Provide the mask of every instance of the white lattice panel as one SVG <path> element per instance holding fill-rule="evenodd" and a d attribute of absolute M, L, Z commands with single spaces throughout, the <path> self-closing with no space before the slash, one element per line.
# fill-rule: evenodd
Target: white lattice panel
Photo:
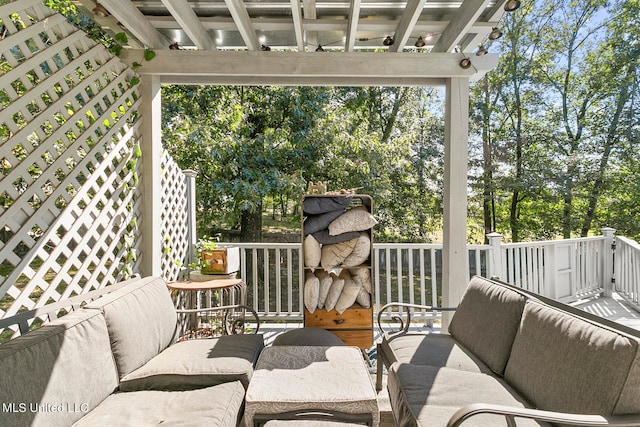
<path fill-rule="evenodd" d="M 162 199 L 163 208 L 161 217 L 163 244 L 162 271 L 166 280 L 171 281 L 179 279 L 182 268 L 187 266 L 190 248 L 189 229 L 189 200 L 187 191 L 188 183 L 184 173 L 167 153 L 163 151 L 162 160 L 162 173 L 161 177 Z"/>
<path fill-rule="evenodd" d="M 39 0 L 21 0 L 0 6 L 0 18 L 3 30 L 0 41 L 0 159 L 2 166 L 0 186 L 0 318 L 112 284 L 138 271 L 137 251 L 141 238 L 137 225 L 140 217 L 141 203 L 136 165 L 139 154 L 138 113 L 139 96 L 136 89 L 128 86 L 134 73 L 107 51 L 66 22 L 65 18 L 44 7 Z"/>

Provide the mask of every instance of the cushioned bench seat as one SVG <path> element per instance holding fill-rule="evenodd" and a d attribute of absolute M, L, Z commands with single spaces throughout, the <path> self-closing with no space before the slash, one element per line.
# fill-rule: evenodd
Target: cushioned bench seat
<path fill-rule="evenodd" d="M 483 373 L 491 373 L 490 369 L 477 357 L 460 345 L 454 338 L 447 334 L 394 333 L 388 335 L 386 340 L 381 343 L 382 350 L 389 356 L 387 360 L 390 365 L 396 362 L 454 368 L 465 371 Z"/>
<path fill-rule="evenodd" d="M 256 361 L 264 345 L 263 337 L 259 335 L 245 335 L 221 336 L 216 338 L 191 340 L 176 343 L 154 357 L 141 367 L 123 377 L 120 384 L 120 391 L 153 390 L 186 390 L 206 387 L 232 381 L 239 380 L 246 390 L 252 375 Z"/>
<path fill-rule="evenodd" d="M 620 425 L 640 425 L 640 365 L 640 333 L 538 295 L 480 277 L 474 277 L 469 284 L 450 323 L 448 335 L 421 335 L 404 332 L 385 334 L 378 348 L 383 362 L 388 368 L 388 388 L 392 409 L 399 426 L 442 426 L 459 421 L 471 414 L 463 426 L 507 426 L 506 417 L 491 412 L 518 414 L 515 424 L 519 426 L 536 426 L 561 419 L 568 424 L 578 416 L 595 415 L 600 417 L 592 425 L 604 425 L 625 416 Z M 534 414 L 526 409 L 542 410 Z"/>
<path fill-rule="evenodd" d="M 397 424 L 401 426 L 444 426 L 454 413 L 463 406 L 481 401 L 521 408 L 531 406 L 503 380 L 491 375 L 461 371 L 457 369 L 401 363 L 396 363 L 390 367 L 387 387 Z M 468 420 L 464 425 L 471 427 L 494 427 L 507 426 L 504 417 L 493 415 L 482 415 Z M 548 426 L 548 424 L 527 420 L 517 426 Z"/>
<path fill-rule="evenodd" d="M 177 316 L 164 280 L 156 278 L 147 278 L 103 297 L 87 305 L 86 310 L 98 310 L 103 313 L 108 326 L 111 344 L 120 376 L 120 391 L 156 390 L 187 390 L 211 386 L 230 381 L 240 380 L 244 387 L 248 386 L 257 358 L 264 346 L 263 336 L 254 334 L 225 336 L 209 339 L 191 340 L 175 343 Z"/>
<path fill-rule="evenodd" d="M 112 394 L 104 401 L 73 426 L 99 427 L 122 427 L 152 425 L 183 426 L 201 426 L 234 427 L 238 424 L 244 397 L 245 390 L 240 381 L 235 381 L 195 390 L 183 391 L 158 391 L 152 390 Z"/>
<path fill-rule="evenodd" d="M 38 426 L 108 426 L 173 425 L 235 427 L 242 419 L 245 392 L 253 373 L 255 362 L 264 346 L 263 335 L 240 335 L 176 342 L 177 316 L 166 284 L 163 279 L 150 277 L 133 281 L 75 311 L 0 346 L 0 400 L 3 404 L 0 425 L 9 427 Z"/>

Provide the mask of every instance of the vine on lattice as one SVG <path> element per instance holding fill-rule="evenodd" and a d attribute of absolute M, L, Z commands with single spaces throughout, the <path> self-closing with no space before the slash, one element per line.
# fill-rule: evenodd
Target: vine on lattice
<path fill-rule="evenodd" d="M 130 83 L 135 74 L 101 45 L 94 42 L 59 15 L 34 0 L 21 0 L 0 6 L 0 22 L 3 28 L 0 44 L 0 153 L 0 318 L 115 283 L 138 271 L 139 263 L 136 255 L 140 245 L 140 233 L 137 226 L 140 217 L 141 203 L 136 166 L 139 155 L 139 92 Z"/>

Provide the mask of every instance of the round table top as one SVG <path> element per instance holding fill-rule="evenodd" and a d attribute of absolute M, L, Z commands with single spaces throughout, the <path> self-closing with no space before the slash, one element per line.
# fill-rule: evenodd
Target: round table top
<path fill-rule="evenodd" d="M 195 290 L 218 289 L 223 289 L 241 285 L 245 283 L 240 279 L 215 279 L 217 280 L 201 281 L 184 281 L 172 282 L 168 284 L 168 287 L 175 290 Z"/>

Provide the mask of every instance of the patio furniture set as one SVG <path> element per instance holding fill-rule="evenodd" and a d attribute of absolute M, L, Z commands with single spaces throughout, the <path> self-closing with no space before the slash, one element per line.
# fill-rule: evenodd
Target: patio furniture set
<path fill-rule="evenodd" d="M 181 322 L 165 280 L 147 276 L 116 285 L 106 294 L 35 330 L 0 345 L 0 401 L 2 405 L 2 425 L 171 425 L 257 426 L 355 424 L 377 426 L 380 419 L 375 388 L 359 347 L 346 345 L 332 333 L 319 328 L 303 328 L 283 334 L 265 349 L 263 335 L 250 333 L 177 341 Z M 388 389 L 394 417 L 398 426 L 453 426 L 546 425 L 550 424 L 640 426 L 640 333 L 496 281 L 475 277 L 470 283 L 450 323 L 449 334 L 412 334 L 407 329 L 386 333 L 378 348 L 379 368 L 388 367 Z"/>
<path fill-rule="evenodd" d="M 245 420 L 248 426 L 266 424 L 271 418 L 284 418 L 306 422 L 307 418 L 322 417 L 332 422 L 344 421 L 377 426 L 379 419 L 375 388 L 359 349 L 346 346 L 328 331 L 311 329 L 304 337 L 284 336 L 277 345 L 265 349 L 263 335 L 244 333 L 201 339 L 178 340 L 181 323 L 166 281 L 156 277 L 134 279 L 105 291 L 104 295 L 33 331 L 24 334 L 0 346 L 0 397 L 3 426 L 105 426 L 178 425 L 237 426 Z M 311 336 L 314 344 L 328 344 L 322 347 L 304 345 Z"/>
<path fill-rule="evenodd" d="M 432 334 L 415 334 L 408 331 L 410 320 L 403 320 L 400 331 L 386 332 L 377 347 L 378 363 L 377 388 L 381 385 L 383 364 L 388 368 L 387 386 L 395 420 L 399 426 L 466 426 L 598 425 L 640 426 L 640 332 L 571 307 L 495 280 L 474 277 L 469 284 L 450 322 L 448 333 Z M 378 324 L 381 330 L 380 317 L 385 309 L 395 309 L 407 315 L 420 306 L 405 304 L 390 304 L 379 311 Z"/>

